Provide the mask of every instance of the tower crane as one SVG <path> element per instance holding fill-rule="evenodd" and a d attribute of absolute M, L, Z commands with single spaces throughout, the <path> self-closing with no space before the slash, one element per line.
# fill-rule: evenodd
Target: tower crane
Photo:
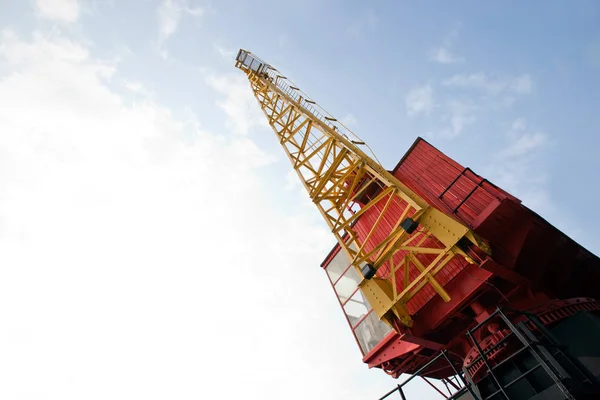
<path fill-rule="evenodd" d="M 600 394 L 593 366 L 581 362 L 583 356 L 569 353 L 550 330 L 557 326 L 564 326 L 581 311 L 593 319 L 600 310 L 600 285 L 588 283 L 600 277 L 600 260 L 524 206 L 513 196 L 448 157 L 419 137 L 394 171 L 384 169 L 367 145 L 275 68 L 247 50 L 240 49 L 235 66 L 246 74 L 252 91 L 298 177 L 338 243 L 323 264 L 363 354 L 363 361 L 397 378 L 403 373 L 421 377 L 448 398 L 507 399 L 532 399 L 548 390 L 556 390 L 561 398 L 578 398 L 582 392 Z M 430 382 L 432 378 L 441 379 L 448 389 L 448 395 Z M 519 363 L 526 364 L 534 359 L 535 369 L 523 371 Z M 560 265 L 560 278 L 543 276 L 554 271 Z M 397 391 L 404 398 L 403 383 L 385 396 Z M 554 252 L 542 246 L 556 246 Z"/>

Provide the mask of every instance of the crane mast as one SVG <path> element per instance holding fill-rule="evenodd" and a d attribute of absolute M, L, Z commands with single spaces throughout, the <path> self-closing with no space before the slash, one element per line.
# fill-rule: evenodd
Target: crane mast
<path fill-rule="evenodd" d="M 403 331 L 414 325 L 407 303 L 428 284 L 447 303 L 451 297 L 435 277 L 446 264 L 458 257 L 471 264 L 480 262 L 490 251 L 489 246 L 469 228 L 435 208 L 396 178 L 363 150 L 364 143 L 273 67 L 248 51 L 240 50 L 236 58 L 236 66 L 246 74 L 254 95 L 307 192 L 356 270 L 363 278 L 358 286 L 381 320 L 397 331 Z M 376 215 L 370 233 L 361 237 L 352 225 L 369 210 Z M 403 279 L 397 279 L 397 271 L 403 271 Z M 411 268 L 418 270 L 418 275 L 408 273 Z"/>

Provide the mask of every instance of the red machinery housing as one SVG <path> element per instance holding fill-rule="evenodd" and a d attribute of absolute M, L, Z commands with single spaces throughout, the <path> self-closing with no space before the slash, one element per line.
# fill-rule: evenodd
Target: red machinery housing
<path fill-rule="evenodd" d="M 594 300 L 600 298 L 600 259 L 585 249 L 524 205 L 518 199 L 447 156 L 423 139 L 419 137 L 393 170 L 393 175 L 433 206 L 465 224 L 488 242 L 493 256 L 484 258 L 479 265 L 472 265 L 457 257 L 435 276 L 452 299 L 446 303 L 428 285 L 407 304 L 414 321 L 414 329 L 403 328 L 402 334 L 395 332 L 379 320 L 356 286 L 362 277 L 349 266 L 349 260 L 337 244 L 322 264 L 329 277 L 364 357 L 363 361 L 371 367 L 381 368 L 394 377 L 404 373 L 414 373 L 428 361 L 434 353 L 445 348 L 456 361 L 460 361 L 475 381 L 482 378 L 482 363 L 465 334 L 470 328 L 487 319 L 498 305 L 535 312 L 546 325 L 550 326 L 578 311 L 600 311 L 600 304 Z M 505 332 L 492 322 L 486 329 L 479 329 L 477 339 L 485 351 L 501 340 Z M 377 207 L 373 207 L 358 219 L 355 228 L 359 235 L 367 235 L 378 215 Z M 430 368 L 424 375 L 435 378 L 444 378 L 453 374 L 449 366 L 440 364 L 439 368 Z M 493 351 L 498 360 L 502 357 L 502 347 Z M 380 269 L 379 276 L 387 274 Z"/>

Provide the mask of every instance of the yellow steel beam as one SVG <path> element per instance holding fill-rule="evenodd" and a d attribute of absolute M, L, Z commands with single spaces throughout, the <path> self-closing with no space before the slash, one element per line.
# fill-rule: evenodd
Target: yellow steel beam
<path fill-rule="evenodd" d="M 391 273 L 386 277 L 378 276 L 361 282 L 359 287 L 379 317 L 393 326 L 395 318 L 409 327 L 413 324 L 407 309 L 407 303 L 428 283 L 445 301 L 449 300 L 448 292 L 435 280 L 435 276 L 454 256 L 463 257 L 473 262 L 457 244 L 464 238 L 489 254 L 489 248 L 476 234 L 457 221 L 431 206 L 423 199 L 401 182 L 358 146 L 363 141 L 350 137 L 354 135 L 271 66 L 246 50 L 239 50 L 235 65 L 247 75 L 255 97 L 307 192 L 341 246 L 351 259 L 358 272 L 365 261 L 377 268 L 389 264 Z M 367 212 L 376 213 L 375 224 L 365 237 L 361 239 L 353 224 Z M 410 235 L 401 228 L 401 222 L 409 216 L 419 223 L 419 231 Z M 393 227 L 384 239 L 373 234 L 383 220 Z M 401 291 L 396 285 L 395 275 L 399 265 L 403 266 L 404 284 Z M 438 255 L 426 267 L 418 258 L 419 254 Z M 420 275 L 412 281 L 408 272 L 411 264 L 420 271 Z M 399 250 L 407 254 L 398 265 L 392 259 Z M 372 188 L 376 189 L 370 201 L 364 199 L 364 194 Z M 428 245 L 424 245 L 427 238 L 435 239 Z M 374 208 L 381 201 L 384 208 Z M 431 247 L 432 243 L 438 243 L 439 248 Z M 359 205 L 356 199 L 362 199 Z"/>

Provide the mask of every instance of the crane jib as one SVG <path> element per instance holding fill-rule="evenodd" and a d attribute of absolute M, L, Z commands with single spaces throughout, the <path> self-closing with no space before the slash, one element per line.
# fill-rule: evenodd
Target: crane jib
<path fill-rule="evenodd" d="M 481 263 L 490 253 L 489 246 L 469 228 L 429 204 L 390 173 L 364 147 L 364 142 L 310 98 L 276 69 L 248 51 L 241 49 L 236 56 L 236 67 L 246 73 L 254 95 L 304 187 L 342 248 L 351 260 L 353 268 L 363 277 L 358 286 L 379 318 L 398 332 L 414 325 L 408 304 L 426 286 L 431 287 L 446 302 L 452 300 L 436 276 L 449 263 L 459 258 L 464 265 Z M 368 234 L 354 229 L 354 223 L 360 218 L 368 218 L 374 222 Z M 408 269 L 419 271 L 411 276 Z"/>

